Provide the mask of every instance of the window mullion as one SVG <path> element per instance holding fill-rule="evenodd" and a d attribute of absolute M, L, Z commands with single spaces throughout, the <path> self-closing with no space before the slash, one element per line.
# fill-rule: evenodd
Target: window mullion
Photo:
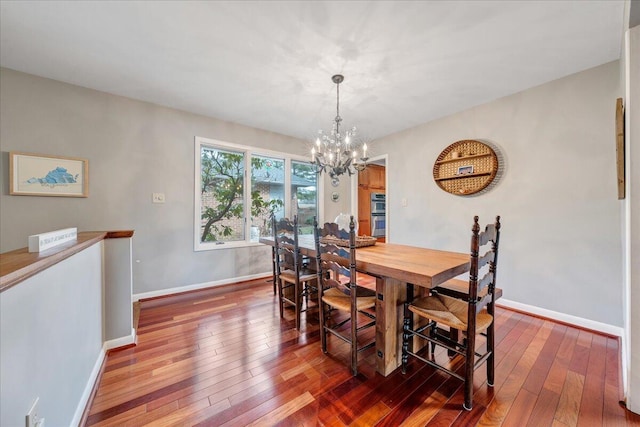
<path fill-rule="evenodd" d="M 251 193 L 252 189 L 251 174 L 251 161 L 253 154 L 251 151 L 247 150 L 245 153 L 245 182 L 243 187 L 244 193 L 244 207 L 245 205 L 244 224 L 245 231 L 244 240 L 246 243 L 250 242 L 251 222 Z"/>
<path fill-rule="evenodd" d="M 293 219 L 292 211 L 293 209 L 291 189 L 291 160 L 288 156 L 286 159 L 285 157 L 284 186 L 284 192 L 285 212 L 285 216 L 288 218 Z"/>

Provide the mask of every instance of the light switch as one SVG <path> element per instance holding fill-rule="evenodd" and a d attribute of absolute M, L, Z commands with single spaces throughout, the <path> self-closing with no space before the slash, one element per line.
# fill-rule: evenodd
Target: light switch
<path fill-rule="evenodd" d="M 402 207 L 406 207 L 408 206 L 408 202 L 406 198 L 402 198 L 401 201 L 401 203 Z"/>
<path fill-rule="evenodd" d="M 155 203 L 165 203 L 165 197 L 164 193 L 152 193 L 152 202 Z"/>

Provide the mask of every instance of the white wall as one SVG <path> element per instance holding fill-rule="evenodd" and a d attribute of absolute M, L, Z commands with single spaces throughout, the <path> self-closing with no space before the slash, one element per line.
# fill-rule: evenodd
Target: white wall
<path fill-rule="evenodd" d="M 482 222 L 491 222 L 499 213 L 503 223 L 497 284 L 504 289 L 504 299 L 591 321 L 610 330 L 621 331 L 623 294 L 621 221 L 623 203 L 617 200 L 615 149 L 615 101 L 620 95 L 619 62 L 612 62 L 508 97 L 389 136 L 371 144 L 376 152 L 389 154 L 388 183 L 389 241 L 459 251 L 468 251 L 472 215 L 479 215 Z M 432 168 L 439 153 L 451 143 L 464 139 L 478 139 L 497 145 L 505 162 L 504 176 L 491 191 L 477 196 L 460 197 L 442 191 L 433 181 Z M 408 207 L 401 207 L 401 198 L 407 198 Z"/>
<path fill-rule="evenodd" d="M 102 267 L 102 241 L 0 293 L 0 426 L 24 426 L 26 415 L 35 399 L 39 396 L 39 415 L 45 418 L 46 426 L 64 426 L 77 425 L 83 411 L 103 354 Z"/>
<path fill-rule="evenodd" d="M 132 229 L 136 231 L 133 241 L 133 293 L 137 294 L 234 279 L 271 271 L 269 249 L 265 246 L 200 252 L 193 252 L 194 166 L 194 137 L 199 136 L 297 154 L 307 154 L 307 142 L 285 136 L 83 88 L 6 69 L 0 69 L 0 150 L 2 154 L 0 165 L 1 192 L 0 199 L 0 252 L 26 247 L 28 235 L 69 227 L 78 227 L 78 231 Z M 8 155 L 9 151 L 19 151 L 89 158 L 89 198 L 8 196 Z M 166 204 L 151 204 L 152 192 L 165 192 Z"/>
<path fill-rule="evenodd" d="M 628 359 L 627 384 L 628 382 L 627 407 L 634 412 L 640 414 L 640 261 L 640 195 L 640 83 L 638 79 L 640 75 L 640 26 L 636 26 L 627 32 L 626 79 L 626 109 L 625 113 L 626 125 L 626 151 L 627 163 L 626 178 L 627 192 L 625 233 L 626 231 L 626 244 L 625 275 L 628 301 L 626 305 L 627 315 L 625 321 L 627 346 L 625 355 Z"/>
<path fill-rule="evenodd" d="M 339 177 L 339 184 L 336 188 L 331 184 L 331 179 L 327 174 L 323 174 L 323 182 L 325 194 L 324 211 L 324 215 L 319 215 L 322 217 L 319 221 L 321 226 L 325 222 L 333 222 L 337 216 L 342 213 L 347 214 L 352 214 L 357 218 L 357 210 L 352 211 L 351 204 L 351 181 L 357 178 L 344 175 Z M 339 199 L 334 202 L 331 197 L 332 192 L 335 192 L 339 194 Z"/>

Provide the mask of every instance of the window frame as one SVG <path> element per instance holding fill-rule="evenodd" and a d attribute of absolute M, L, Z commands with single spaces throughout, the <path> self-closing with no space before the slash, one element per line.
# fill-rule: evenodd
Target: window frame
<path fill-rule="evenodd" d="M 310 162 L 310 158 L 303 156 L 256 147 L 196 136 L 194 145 L 195 149 L 194 156 L 195 160 L 194 193 L 194 222 L 193 226 L 194 236 L 194 252 L 203 251 L 258 246 L 263 244 L 251 240 L 251 222 L 250 218 L 251 210 L 251 162 L 252 156 L 262 156 L 276 158 L 284 160 L 284 209 L 284 215 L 290 218 L 291 210 L 291 184 L 292 160 L 303 162 Z M 232 150 L 243 153 L 245 165 L 244 187 L 243 202 L 245 207 L 244 216 L 244 240 L 225 242 L 200 242 L 201 224 L 202 198 L 200 193 L 201 183 L 201 151 L 203 146 L 209 148 L 225 150 Z M 317 189 L 316 206 L 318 218 L 322 215 L 323 202 L 322 181 L 321 176 L 317 175 L 316 187 Z"/>

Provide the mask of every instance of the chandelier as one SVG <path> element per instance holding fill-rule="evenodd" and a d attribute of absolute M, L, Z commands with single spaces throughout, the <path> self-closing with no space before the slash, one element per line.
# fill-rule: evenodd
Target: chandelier
<path fill-rule="evenodd" d="M 322 130 L 319 130 L 314 146 L 311 151 L 312 158 L 311 163 L 315 164 L 317 173 L 327 172 L 336 186 L 339 181 L 339 176 L 346 173 L 350 176 L 356 172 L 364 170 L 367 166 L 367 147 L 366 143 L 362 144 L 360 140 L 356 139 L 357 131 L 355 126 L 348 130 L 342 132 L 341 127 L 342 118 L 339 113 L 339 86 L 344 80 L 343 75 L 332 75 L 332 81 L 336 84 L 337 92 L 336 115 L 330 135 Z"/>

